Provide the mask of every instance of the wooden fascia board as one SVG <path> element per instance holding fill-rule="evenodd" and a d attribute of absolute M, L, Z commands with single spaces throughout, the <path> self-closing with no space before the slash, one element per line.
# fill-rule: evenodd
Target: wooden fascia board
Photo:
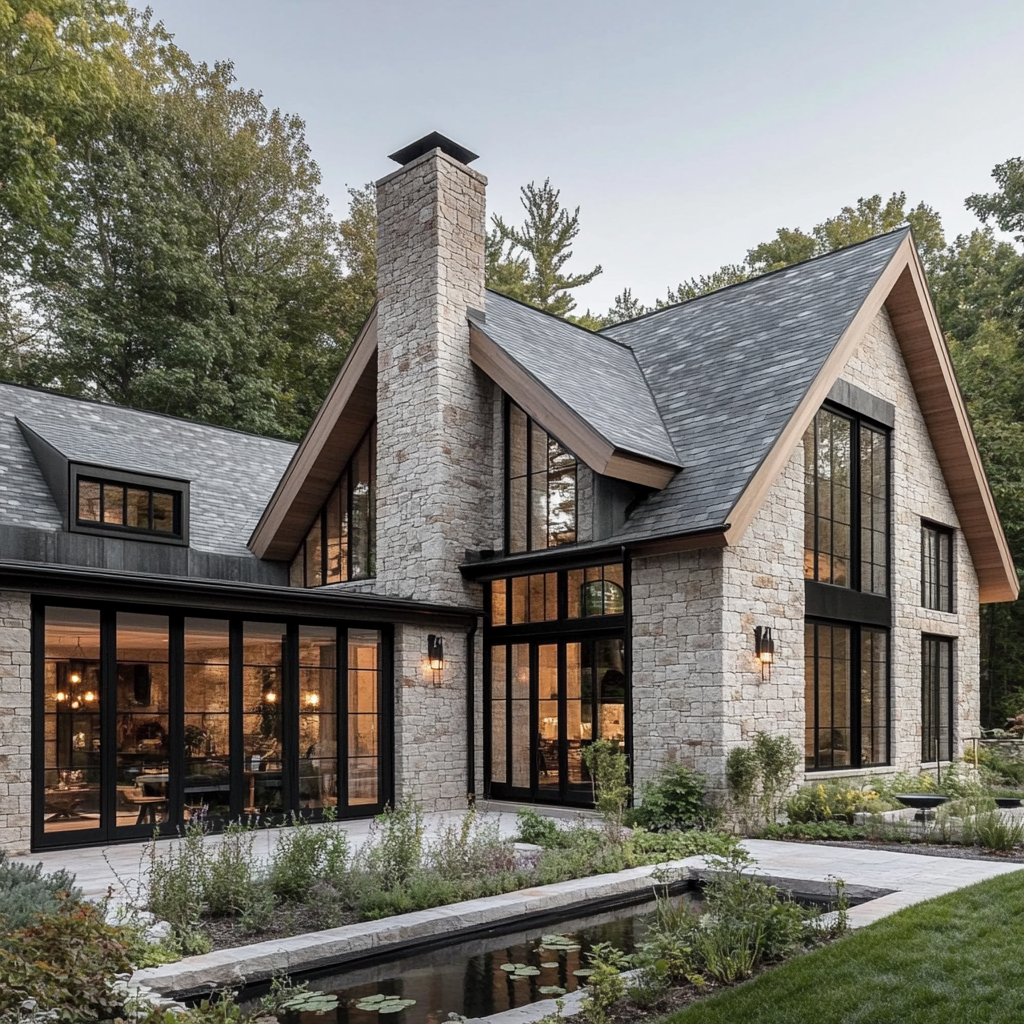
<path fill-rule="evenodd" d="M 303 440 L 294 454 L 249 540 L 248 546 L 259 558 L 282 559 L 291 557 L 298 542 L 294 534 L 305 532 L 308 522 L 300 528 L 295 525 L 293 512 L 296 503 L 321 460 L 329 455 L 327 450 L 338 424 L 361 385 L 366 388 L 368 375 L 376 376 L 377 319 L 375 306 L 355 341 L 344 364 Z M 334 476 L 341 464 L 332 459 Z"/>
<path fill-rule="evenodd" d="M 979 599 L 982 603 L 1015 600 L 1019 589 L 1015 571 L 952 366 L 912 240 L 909 234 L 896 252 L 828 358 L 784 430 L 747 485 L 730 514 L 726 542 L 731 545 L 738 543 L 812 420 L 883 305 L 887 306 L 919 403 L 979 579 Z M 919 336 L 912 336 L 915 325 Z"/>
<path fill-rule="evenodd" d="M 1019 592 L 1018 577 L 979 452 L 965 404 L 916 250 L 909 244 L 909 259 L 886 303 L 919 404 L 978 577 L 981 604 L 1016 600 Z"/>
<path fill-rule="evenodd" d="M 636 542 L 628 542 L 628 548 L 633 556 L 639 557 L 690 551 L 711 548 L 719 548 L 727 546 L 727 527 L 720 529 Z"/>
<path fill-rule="evenodd" d="M 470 355 L 472 362 L 505 391 L 528 415 L 567 447 L 590 468 L 599 474 L 657 489 L 665 488 L 679 468 L 627 452 L 614 446 L 501 348 L 480 327 L 470 322 Z"/>
<path fill-rule="evenodd" d="M 910 247 L 909 237 L 901 245 L 825 361 L 820 371 L 766 457 L 751 477 L 728 517 L 730 526 L 726 532 L 727 543 L 731 545 L 738 543 L 765 500 L 772 484 L 785 467 L 794 449 L 856 349 L 906 263 L 905 246 Z"/>

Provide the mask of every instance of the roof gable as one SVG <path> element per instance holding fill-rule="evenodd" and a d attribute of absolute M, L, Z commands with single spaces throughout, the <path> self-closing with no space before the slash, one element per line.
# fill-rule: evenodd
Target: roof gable
<path fill-rule="evenodd" d="M 486 316 L 471 310 L 471 358 L 536 420 L 597 472 L 656 487 L 664 486 L 680 467 L 680 460 L 635 355 L 629 347 L 496 293 L 488 291 Z"/>
<path fill-rule="evenodd" d="M 651 496 L 631 517 L 622 540 L 653 538 L 718 528 L 726 544 L 739 540 L 877 313 L 886 306 L 979 579 L 980 599 L 984 602 L 1016 599 L 1018 580 L 909 228 L 903 229 L 607 330 L 608 334 L 632 345 L 686 468 L 662 491 Z"/>

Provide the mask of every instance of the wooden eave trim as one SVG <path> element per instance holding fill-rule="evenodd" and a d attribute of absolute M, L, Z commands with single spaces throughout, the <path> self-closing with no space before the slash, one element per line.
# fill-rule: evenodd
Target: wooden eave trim
<path fill-rule="evenodd" d="M 712 548 L 721 548 L 727 546 L 727 533 L 729 526 L 724 528 L 630 543 L 627 546 L 634 557 L 666 554 Z"/>
<path fill-rule="evenodd" d="M 373 363 L 377 349 L 377 308 L 375 304 L 305 437 L 296 450 L 252 534 L 247 545 L 258 558 L 289 558 L 293 551 L 282 552 L 278 538 L 294 504 L 314 468 L 322 457 L 334 429 Z"/>
<path fill-rule="evenodd" d="M 668 484 L 680 468 L 634 454 L 615 447 L 557 396 L 541 383 L 489 337 L 481 327 L 470 321 L 470 357 L 472 362 L 514 399 L 529 416 L 555 437 L 596 473 L 660 490 Z"/>
<path fill-rule="evenodd" d="M 765 459 L 755 472 L 730 513 L 725 539 L 730 546 L 739 542 L 831 388 L 862 341 L 866 331 L 883 306 L 887 307 L 919 404 L 979 580 L 979 599 L 982 603 L 1015 600 L 1020 586 L 956 379 L 912 239 L 908 233 L 835 347 Z"/>

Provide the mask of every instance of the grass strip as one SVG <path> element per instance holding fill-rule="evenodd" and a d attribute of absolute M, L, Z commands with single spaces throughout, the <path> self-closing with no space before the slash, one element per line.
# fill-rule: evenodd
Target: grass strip
<path fill-rule="evenodd" d="M 661 1024 L 954 1024 L 1021 1024 L 1024 1012 L 1024 873 L 1013 872 L 905 909 L 821 949 L 784 964 L 743 985 L 704 1000 L 664 1019 Z"/>

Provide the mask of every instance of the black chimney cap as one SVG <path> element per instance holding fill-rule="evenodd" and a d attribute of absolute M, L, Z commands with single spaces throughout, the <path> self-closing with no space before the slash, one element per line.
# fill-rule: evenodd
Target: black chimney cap
<path fill-rule="evenodd" d="M 477 159 L 478 155 L 435 131 L 412 143 L 390 155 L 389 158 L 404 166 L 424 154 L 434 149 L 438 148 L 456 160 L 466 165 Z"/>

